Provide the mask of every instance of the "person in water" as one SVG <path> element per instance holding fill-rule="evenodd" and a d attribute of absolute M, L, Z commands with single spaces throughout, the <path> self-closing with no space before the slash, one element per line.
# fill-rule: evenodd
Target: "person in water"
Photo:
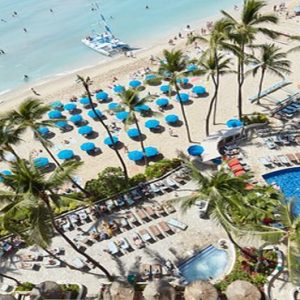
<path fill-rule="evenodd" d="M 5 54 L 6 54 L 4 50 L 2 49 L 0 49 L 0 55 Z"/>
<path fill-rule="evenodd" d="M 48 10 L 52 13 L 54 13 L 53 9 Z"/>
<path fill-rule="evenodd" d="M 24 80 L 27 81 L 29 80 L 29 76 L 25 74 L 24 76 Z"/>
<path fill-rule="evenodd" d="M 149 7 L 150 6 L 146 5 L 145 9 L 149 9 Z"/>
<path fill-rule="evenodd" d="M 23 28 L 23 30 L 26 34 L 28 32 L 26 28 Z"/>

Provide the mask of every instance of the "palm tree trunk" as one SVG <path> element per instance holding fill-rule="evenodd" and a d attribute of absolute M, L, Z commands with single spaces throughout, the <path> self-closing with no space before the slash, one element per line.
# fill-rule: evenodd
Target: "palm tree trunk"
<path fill-rule="evenodd" d="M 140 142 L 141 146 L 143 154 L 144 154 L 144 159 L 145 165 L 148 165 L 148 160 L 147 160 L 145 148 L 144 143 L 142 138 L 141 137 Z M 142 132 L 141 132 L 139 124 L 137 119 L 135 113 L 133 113 L 133 117 L 135 124 L 137 128 L 140 133 L 141 136 L 142 134 Z"/>
<path fill-rule="evenodd" d="M 14 281 L 18 286 L 21 285 L 21 282 L 15 278 L 4 274 L 2 273 L 0 273 L 0 277 L 1 277 Z"/>
<path fill-rule="evenodd" d="M 242 89 L 243 91 L 244 77 L 244 58 L 245 54 L 244 45 L 243 42 L 240 46 L 241 53 L 241 57 L 238 58 L 238 115 L 240 120 L 241 120 L 243 113 L 242 105 L 243 100 Z"/>
<path fill-rule="evenodd" d="M 105 129 L 107 133 L 111 140 L 112 141 L 113 141 L 113 137 L 108 127 L 104 122 L 101 117 L 102 116 L 99 116 L 93 104 L 92 97 L 89 88 L 87 84 L 83 84 L 84 87 L 86 91 L 91 107 L 97 119 Z M 130 181 L 129 180 L 129 178 L 127 168 L 125 163 L 120 153 L 116 147 L 115 146 L 114 141 L 113 143 L 113 147 L 112 147 L 116 154 L 122 166 L 124 175 L 126 182 Z"/>
<path fill-rule="evenodd" d="M 212 112 L 213 106 L 216 102 L 217 90 L 218 88 L 216 80 L 214 77 L 215 76 L 211 76 L 212 79 L 215 86 L 215 91 L 213 96 L 210 102 L 209 108 L 206 118 L 206 136 L 209 136 L 209 129 L 210 117 Z"/>
<path fill-rule="evenodd" d="M 220 78 L 218 60 L 218 55 L 217 51 L 214 51 L 214 55 L 216 63 L 216 78 L 217 86 L 215 92 L 215 100 L 214 104 L 213 119 L 213 124 L 216 125 L 216 115 L 217 111 L 218 95 L 219 79 Z"/>
<path fill-rule="evenodd" d="M 108 279 L 108 280 L 112 281 L 113 278 L 109 272 L 101 265 L 94 259 L 83 251 L 80 250 L 73 242 L 63 231 L 56 223 L 55 220 L 48 198 L 49 197 L 45 194 L 44 193 L 41 197 L 47 206 L 48 210 L 49 210 L 51 219 L 51 223 L 53 227 L 66 242 L 78 253 L 83 256 L 89 261 L 96 267 L 102 271 Z"/>
<path fill-rule="evenodd" d="M 185 111 L 183 103 L 182 103 L 180 94 L 178 85 L 177 84 L 175 80 L 175 84 L 174 82 L 176 92 L 180 105 L 183 118 L 187 133 L 188 140 L 191 144 L 192 142 L 189 126 Z"/>
<path fill-rule="evenodd" d="M 261 76 L 259 86 L 257 101 L 258 104 L 260 104 L 260 98 L 262 90 L 263 82 L 265 74 L 265 70 L 266 69 L 262 68 Z"/>

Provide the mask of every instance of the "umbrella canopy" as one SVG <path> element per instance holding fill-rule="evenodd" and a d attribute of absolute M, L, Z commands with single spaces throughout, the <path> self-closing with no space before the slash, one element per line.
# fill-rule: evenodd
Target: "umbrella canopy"
<path fill-rule="evenodd" d="M 103 142 L 104 142 L 105 145 L 111 146 L 115 144 L 119 141 L 118 137 L 114 136 L 112 136 L 112 140 L 109 136 L 105 138 Z"/>
<path fill-rule="evenodd" d="M 192 300 L 196 299 L 201 300 L 217 300 L 218 298 L 218 293 L 214 286 L 210 283 L 206 281 L 202 281 L 201 280 L 190 283 L 188 286 L 185 287 L 184 295 L 184 299 L 188 300 Z"/>
<path fill-rule="evenodd" d="M 62 114 L 61 112 L 57 110 L 52 110 L 54 111 L 50 111 L 48 114 L 48 117 L 51 119 L 55 119 L 62 118 Z"/>
<path fill-rule="evenodd" d="M 226 124 L 228 128 L 232 128 L 239 127 L 243 125 L 243 122 L 237 119 L 231 119 L 227 121 Z"/>
<path fill-rule="evenodd" d="M 131 138 L 134 138 L 140 136 L 141 133 L 140 132 L 137 128 L 132 128 L 127 131 L 127 135 Z"/>
<path fill-rule="evenodd" d="M 65 121 L 59 121 L 54 124 L 59 128 L 64 128 L 68 126 L 68 123 Z"/>
<path fill-rule="evenodd" d="M 179 121 L 179 117 L 178 116 L 174 114 L 169 114 L 171 115 L 167 115 L 165 118 L 165 121 L 168 123 L 175 123 Z"/>
<path fill-rule="evenodd" d="M 46 281 L 36 285 L 30 292 L 30 298 L 31 300 L 50 299 L 64 299 L 64 294 L 62 289 L 60 285 L 55 282 L 51 281 Z"/>
<path fill-rule="evenodd" d="M 158 77 L 154 74 L 147 74 L 145 77 L 145 79 L 146 81 L 155 79 L 156 78 Z"/>
<path fill-rule="evenodd" d="M 160 124 L 158 120 L 154 119 L 151 119 L 145 122 L 145 127 L 150 129 L 154 129 L 158 127 L 159 127 Z"/>
<path fill-rule="evenodd" d="M 193 64 L 189 64 L 191 65 L 187 66 L 187 71 L 192 72 L 198 70 L 198 69 L 197 65 Z"/>
<path fill-rule="evenodd" d="M 12 175 L 12 172 L 9 170 L 4 170 L 0 171 L 0 182 L 3 182 L 4 180 L 3 176 L 1 176 L 2 175 L 7 176 Z"/>
<path fill-rule="evenodd" d="M 201 95 L 206 93 L 206 91 L 205 87 L 201 86 L 194 86 L 192 90 L 192 92 L 198 95 Z"/>
<path fill-rule="evenodd" d="M 176 99 L 178 101 L 182 101 L 180 102 L 185 103 L 189 101 L 189 94 L 185 93 L 180 93 L 179 96 L 177 94 Z M 180 95 L 180 100 L 179 98 Z"/>
<path fill-rule="evenodd" d="M 68 104 L 64 105 L 64 109 L 68 111 L 72 111 L 76 109 L 77 105 L 76 107 L 76 104 L 75 104 L 71 102 L 72 103 L 66 103 Z"/>
<path fill-rule="evenodd" d="M 110 299 L 113 300 L 133 300 L 135 296 L 135 291 L 132 285 L 129 284 L 125 282 L 117 281 L 113 281 L 110 287 L 110 291 L 109 289 L 110 295 Z"/>
<path fill-rule="evenodd" d="M 140 86 L 141 86 L 142 82 L 141 84 L 141 81 L 137 80 L 132 80 L 129 82 L 129 86 L 132 88 L 136 88 Z"/>
<path fill-rule="evenodd" d="M 70 121 L 75 124 L 79 123 L 83 121 L 83 117 L 79 114 L 75 114 L 77 115 L 74 115 L 69 118 L 69 122 Z"/>
<path fill-rule="evenodd" d="M 66 159 L 70 159 L 74 157 L 74 152 L 72 150 L 66 149 L 65 150 L 61 150 L 58 154 L 59 155 L 57 155 L 59 159 L 65 160 Z"/>
<path fill-rule="evenodd" d="M 62 102 L 60 101 L 56 101 L 51 103 L 51 107 L 55 109 L 58 108 L 62 108 L 64 106 Z"/>
<path fill-rule="evenodd" d="M 146 111 L 150 111 L 151 109 L 148 105 L 144 104 L 140 104 L 142 105 L 138 105 L 134 107 L 134 110 L 138 112 Z"/>
<path fill-rule="evenodd" d="M 85 97 L 81 98 L 79 102 L 81 103 L 79 104 L 88 105 L 90 104 L 89 98 L 88 97 Z"/>
<path fill-rule="evenodd" d="M 189 155 L 195 156 L 199 156 L 200 155 L 204 152 L 204 148 L 202 146 L 198 145 L 191 145 L 193 146 L 188 147 L 187 151 Z"/>
<path fill-rule="evenodd" d="M 39 126 L 38 131 L 41 135 L 45 135 L 49 133 L 50 132 L 48 128 L 46 127 L 40 127 Z"/>
<path fill-rule="evenodd" d="M 237 280 L 233 282 L 227 287 L 227 288 L 225 293 L 228 300 L 258 300 L 262 299 L 262 296 L 260 292 L 257 288 L 257 287 L 250 283 L 246 281 L 242 280 Z"/>
<path fill-rule="evenodd" d="M 120 104 L 115 102 L 112 102 L 108 104 L 108 109 L 111 110 L 115 110 L 121 108 L 121 105 Z"/>
<path fill-rule="evenodd" d="M 157 148 L 149 146 L 150 147 L 146 147 L 145 149 L 145 153 L 146 157 L 153 157 L 159 154 L 159 150 L 158 152 Z"/>
<path fill-rule="evenodd" d="M 90 126 L 86 125 L 82 127 L 81 126 L 78 130 L 78 133 L 82 135 L 87 135 L 92 133 L 93 132 L 93 128 Z"/>
<path fill-rule="evenodd" d="M 170 85 L 161 85 L 160 87 L 160 91 L 164 93 L 168 93 L 170 90 Z"/>
<path fill-rule="evenodd" d="M 167 281 L 163 280 L 155 280 L 153 281 L 148 283 L 143 292 L 143 297 L 147 300 L 175 300 L 176 296 L 176 292 L 174 288 Z"/>
<path fill-rule="evenodd" d="M 120 85 L 115 85 L 113 89 L 114 92 L 117 93 L 122 93 L 124 91 L 124 87 Z"/>
<path fill-rule="evenodd" d="M 91 151 L 95 149 L 96 147 L 94 143 L 90 142 L 85 142 L 87 143 L 83 143 L 80 147 L 81 150 L 86 151 Z"/>
<path fill-rule="evenodd" d="M 188 84 L 189 80 L 188 78 L 181 78 L 177 79 L 177 82 L 183 85 L 184 85 Z"/>
<path fill-rule="evenodd" d="M 160 107 L 164 107 L 168 105 L 169 104 L 169 100 L 166 98 L 160 98 L 156 100 L 156 105 L 158 105 Z"/>
<path fill-rule="evenodd" d="M 98 100 L 105 101 L 107 100 L 109 96 L 108 93 L 107 93 L 103 91 L 96 93 L 96 99 Z"/>
<path fill-rule="evenodd" d="M 134 150 L 136 151 L 132 151 L 128 153 L 128 158 L 133 161 L 137 161 L 141 160 L 144 156 L 144 154 L 140 151 Z"/>
<path fill-rule="evenodd" d="M 88 112 L 88 116 L 94 119 L 97 118 L 97 117 L 94 111 L 93 110 L 89 110 Z M 102 117 L 102 114 L 100 110 L 99 109 L 95 109 L 96 112 L 98 116 Z"/>
<path fill-rule="evenodd" d="M 39 157 L 33 160 L 34 164 L 34 166 L 38 168 L 42 168 L 47 166 L 49 165 L 49 161 L 48 158 L 44 157 Z"/>
<path fill-rule="evenodd" d="M 129 112 L 123 111 L 122 112 L 118 112 L 116 115 L 116 118 L 119 120 L 123 121 L 127 119 L 129 115 Z"/>

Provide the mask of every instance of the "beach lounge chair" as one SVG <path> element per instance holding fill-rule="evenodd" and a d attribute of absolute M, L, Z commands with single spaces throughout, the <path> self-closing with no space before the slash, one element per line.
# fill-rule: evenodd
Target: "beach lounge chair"
<path fill-rule="evenodd" d="M 151 209 L 153 208 L 149 206 L 145 206 L 144 209 L 148 215 L 152 218 L 154 218 L 156 215 L 153 209 Z"/>
<path fill-rule="evenodd" d="M 21 261 L 25 262 L 29 262 L 36 261 L 39 259 L 39 256 L 34 254 L 24 254 L 20 256 Z"/>
<path fill-rule="evenodd" d="M 37 266 L 37 265 L 33 263 L 23 262 L 22 262 L 19 267 L 22 269 L 27 270 L 34 270 Z"/>
<path fill-rule="evenodd" d="M 154 278 L 160 278 L 162 275 L 162 266 L 159 264 L 155 264 L 151 266 L 151 272 Z"/>
<path fill-rule="evenodd" d="M 284 155 L 278 155 L 277 157 L 282 163 L 286 165 L 290 165 L 291 164 L 288 158 Z"/>
<path fill-rule="evenodd" d="M 110 254 L 114 255 L 118 253 L 119 251 L 119 249 L 115 243 L 116 242 L 110 241 L 108 245 L 108 250 Z"/>
<path fill-rule="evenodd" d="M 151 276 L 151 265 L 147 264 L 143 264 L 142 263 L 140 272 L 141 274 L 141 278 L 142 280 L 146 280 L 150 278 Z"/>
<path fill-rule="evenodd" d="M 160 221 L 158 224 L 159 227 L 166 235 L 169 234 L 173 233 L 173 231 L 165 221 Z"/>
<path fill-rule="evenodd" d="M 146 222 L 148 218 L 143 209 L 137 209 L 136 208 L 135 213 L 141 221 Z"/>
<path fill-rule="evenodd" d="M 79 257 L 75 257 L 77 258 L 73 259 L 72 264 L 73 265 L 77 268 L 79 269 L 83 269 L 87 267 L 86 263 L 80 258 Z"/>
<path fill-rule="evenodd" d="M 60 267 L 61 265 L 60 261 L 59 261 L 55 259 L 50 258 L 50 260 L 49 258 L 45 264 L 44 263 L 45 268 L 53 268 Z"/>
<path fill-rule="evenodd" d="M 300 161 L 300 152 L 296 153 L 295 154 L 296 158 L 297 156 L 298 161 Z"/>
<path fill-rule="evenodd" d="M 138 249 L 143 248 L 145 246 L 143 241 L 140 237 L 139 235 L 134 235 L 133 238 L 133 242 Z"/>
<path fill-rule="evenodd" d="M 277 147 L 273 140 L 274 139 L 268 138 L 264 140 L 265 143 L 269 149 L 276 149 Z"/>
<path fill-rule="evenodd" d="M 170 204 L 166 204 L 163 206 L 166 213 L 169 214 L 176 212 L 176 210 L 174 206 Z"/>
<path fill-rule="evenodd" d="M 176 181 L 170 177 L 168 177 L 164 180 L 164 184 L 168 186 L 173 189 L 177 189 L 178 187 L 178 185 Z"/>
<path fill-rule="evenodd" d="M 128 212 L 127 215 L 127 219 L 131 227 L 135 227 L 132 225 L 137 225 L 137 223 L 140 224 L 135 216 L 132 212 Z"/>
<path fill-rule="evenodd" d="M 130 206 L 131 206 L 135 203 L 131 196 L 127 194 L 124 194 L 124 199 L 126 203 Z"/>
<path fill-rule="evenodd" d="M 286 157 L 290 160 L 291 163 L 299 163 L 299 161 L 295 155 L 291 153 L 287 154 L 286 153 Z"/>
<path fill-rule="evenodd" d="M 169 220 L 168 219 L 167 223 L 172 226 L 176 228 L 178 228 L 182 230 L 186 230 L 188 226 L 188 225 L 185 224 L 174 218 L 173 218 Z"/>
<path fill-rule="evenodd" d="M 154 210 L 156 215 L 159 217 L 162 215 L 165 215 L 166 214 L 165 211 L 161 205 L 157 204 L 156 203 L 153 207 Z"/>
<path fill-rule="evenodd" d="M 261 163 L 265 166 L 268 167 L 274 167 L 273 163 L 268 158 L 264 157 L 261 157 L 258 159 L 260 163 Z"/>
<path fill-rule="evenodd" d="M 162 236 L 162 234 L 158 227 L 156 225 L 153 225 L 149 226 L 149 231 L 151 232 L 152 236 L 156 237 L 155 238 L 155 239 L 159 239 L 160 236 Z"/>
<path fill-rule="evenodd" d="M 121 249 L 127 251 L 131 248 L 126 238 L 123 238 L 118 241 L 118 245 L 119 245 Z"/>
<path fill-rule="evenodd" d="M 144 242 L 148 242 L 148 241 L 152 240 L 152 238 L 148 231 L 145 229 L 143 229 L 139 231 L 139 234 L 142 239 Z"/>
<path fill-rule="evenodd" d="M 155 194 L 162 194 L 163 192 L 155 183 L 151 183 L 150 186 L 151 192 Z"/>

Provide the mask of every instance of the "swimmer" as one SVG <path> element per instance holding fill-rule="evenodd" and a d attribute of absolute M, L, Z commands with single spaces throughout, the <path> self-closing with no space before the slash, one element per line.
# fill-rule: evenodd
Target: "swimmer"
<path fill-rule="evenodd" d="M 149 7 L 150 6 L 146 5 L 145 9 L 149 9 Z"/>
<path fill-rule="evenodd" d="M 50 12 L 53 13 L 54 13 L 53 9 L 49 9 Z"/>
<path fill-rule="evenodd" d="M 23 28 L 23 30 L 26 34 L 28 32 L 26 28 Z"/>
<path fill-rule="evenodd" d="M 27 81 L 29 80 L 29 76 L 25 74 L 24 76 L 24 80 Z"/>
<path fill-rule="evenodd" d="M 2 49 L 0 49 L 0 54 L 3 55 L 1 54 L 6 54 L 4 50 Z"/>
<path fill-rule="evenodd" d="M 1 22 L 7 23 L 8 22 L 4 19 L 1 19 Z"/>

